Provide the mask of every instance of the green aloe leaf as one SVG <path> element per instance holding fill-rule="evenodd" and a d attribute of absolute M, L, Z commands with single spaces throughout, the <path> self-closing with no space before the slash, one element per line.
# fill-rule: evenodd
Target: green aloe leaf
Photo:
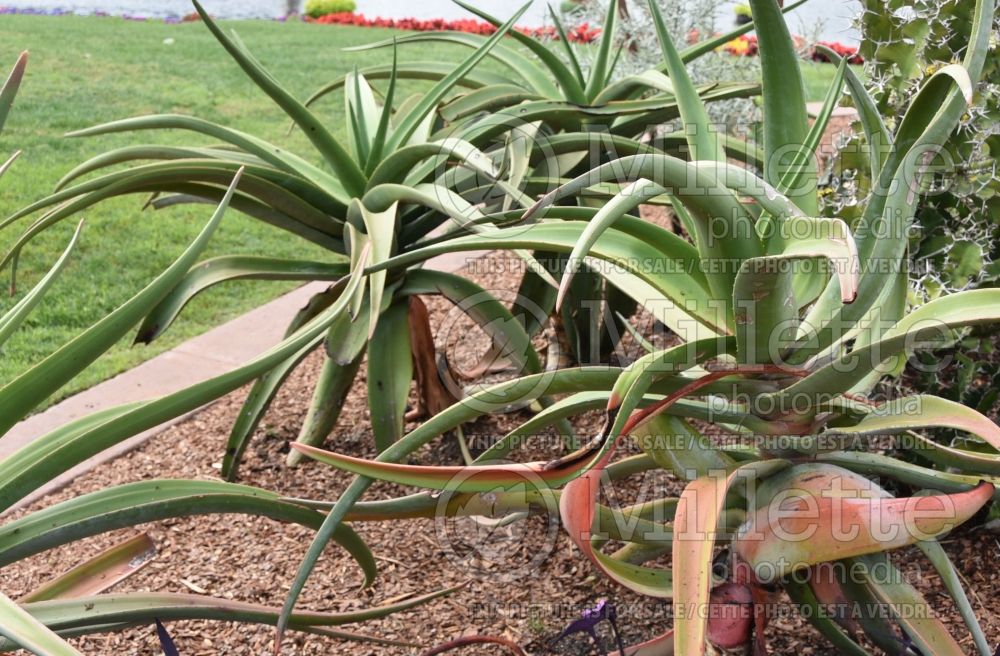
<path fill-rule="evenodd" d="M 540 94 L 550 98 L 560 97 L 559 87 L 554 83 L 546 70 L 517 50 L 498 44 L 488 52 L 488 56 L 525 81 Z M 358 51 L 411 43 L 428 42 L 455 44 L 477 50 L 485 44 L 487 37 L 451 31 L 409 34 L 364 45 L 345 48 L 347 52 Z M 477 88 L 488 83 L 511 83 L 511 79 L 474 68 L 459 78 L 459 84 L 472 88 Z M 454 65 L 449 64 L 439 69 L 433 66 L 424 71 L 408 74 L 413 79 L 442 79 L 454 70 Z M 498 26 L 502 23 L 498 20 L 493 24 Z"/>
<path fill-rule="evenodd" d="M 70 380 L 120 339 L 137 321 L 151 310 L 183 277 L 206 246 L 226 211 L 229 199 L 239 182 L 241 172 L 237 172 L 230 185 L 227 195 L 201 233 L 173 264 L 135 296 L 99 322 L 45 359 L 0 389 L 0 404 L 6 409 L 0 421 L 0 436 L 5 433 L 53 392 Z"/>
<path fill-rule="evenodd" d="M 317 215 L 307 223 L 320 229 L 331 224 L 342 225 L 345 205 L 305 177 L 242 150 L 221 146 L 217 148 L 194 148 L 139 145 L 107 151 L 81 164 L 65 175 L 56 186 L 56 193 L 18 212 L 15 216 L 22 215 L 82 193 L 99 189 L 108 184 L 144 171 L 191 171 L 189 182 L 206 182 L 205 177 L 194 174 L 202 169 L 233 172 L 240 166 L 246 167 L 245 179 L 260 179 L 262 189 L 254 191 L 259 199 L 273 199 L 277 207 L 288 209 L 295 206 L 303 208 L 303 214 L 310 210 Z M 84 182 L 78 182 L 70 188 L 69 184 L 88 172 L 102 170 L 118 163 L 145 162 L 130 169 L 118 170 Z M 268 187 L 262 182 L 268 182 L 279 188 Z"/>
<path fill-rule="evenodd" d="M 2 177 L 9 169 L 17 158 L 21 155 L 21 151 L 19 150 L 13 153 L 9 158 L 0 165 L 0 177 Z"/>
<path fill-rule="evenodd" d="M 603 87 L 613 68 L 612 61 L 612 49 L 615 39 L 618 7 L 616 2 L 608 2 L 599 42 L 589 73 L 585 90 L 585 95 L 588 101 L 592 101 Z"/>
<path fill-rule="evenodd" d="M 875 104 L 874 100 L 860 79 L 848 65 L 844 69 L 844 77 L 848 91 L 859 116 L 860 123 L 865 134 L 865 138 L 871 170 L 871 180 L 878 180 L 884 164 L 888 147 L 893 141 Z M 840 64 L 844 59 L 827 46 L 817 43 L 816 48 L 834 63 Z"/>
<path fill-rule="evenodd" d="M 616 101 L 620 101 L 628 99 L 639 93 L 651 90 L 671 95 L 676 95 L 676 89 L 670 77 L 655 69 L 650 69 L 637 74 L 630 75 L 620 79 L 603 88 L 594 100 L 593 104 L 598 105 Z"/>
<path fill-rule="evenodd" d="M 614 180 L 622 182 L 646 178 L 661 185 L 689 211 L 695 220 L 695 241 L 703 261 L 726 262 L 721 272 L 713 269 L 705 273 L 715 298 L 725 298 L 732 292 L 736 271 L 735 266 L 748 258 L 763 255 L 763 248 L 756 236 L 751 215 L 730 189 L 718 180 L 719 173 L 667 155 L 650 154 L 625 157 L 601 166 L 579 176 L 543 197 L 526 213 L 526 217 L 560 199 L 578 194 L 589 186 Z M 767 197 L 766 188 L 758 187 L 761 197 Z M 751 174 L 742 174 L 748 181 Z M 655 192 L 650 188 L 642 194 Z"/>
<path fill-rule="evenodd" d="M 566 57 L 572 67 L 572 71 L 582 85 L 585 78 L 580 63 L 572 44 L 557 13 L 550 3 L 549 8 L 549 15 L 552 20 L 557 32 L 559 44 L 563 47 Z"/>
<path fill-rule="evenodd" d="M 923 428 L 949 428 L 966 432 L 981 438 L 995 449 L 1000 451 L 1000 427 L 990 419 L 977 411 L 954 401 L 930 395 L 911 395 L 890 401 L 876 407 L 853 426 L 828 429 L 823 435 L 847 434 L 856 435 L 872 435 L 910 431 Z"/>
<path fill-rule="evenodd" d="M 61 273 L 68 261 L 71 253 L 78 242 L 83 226 L 82 220 L 78 225 L 69 243 L 61 255 L 45 275 L 25 296 L 0 318 L 0 347 L 14 333 L 34 307 L 41 301 L 44 295 Z"/>
<path fill-rule="evenodd" d="M 218 481 L 172 480 L 150 480 L 108 488 L 74 498 L 29 514 L 0 528 L 0 563 L 6 565 L 34 554 L 93 535 L 167 518 L 223 513 L 249 514 L 302 525 L 315 530 L 322 524 L 323 514 L 279 499 L 280 495 L 262 489 Z M 357 561 L 365 574 L 366 585 L 373 581 L 376 573 L 375 560 L 361 538 L 346 525 L 340 528 L 335 538 Z"/>
<path fill-rule="evenodd" d="M 372 309 L 367 299 L 363 299 L 354 317 L 347 313 L 340 316 L 331 326 L 325 340 L 325 349 L 328 356 L 338 365 L 346 366 L 359 359 L 367 346 L 369 337 L 368 333 Z M 383 296 L 382 307 L 377 311 L 384 312 L 392 296 Z"/>
<path fill-rule="evenodd" d="M 341 180 L 330 173 L 283 149 L 252 135 L 191 116 L 165 114 L 135 117 L 115 121 L 67 133 L 69 137 L 90 136 L 138 130 L 176 129 L 197 132 L 232 145 L 255 156 L 277 168 L 297 175 L 309 181 L 345 206 L 351 198 Z"/>
<path fill-rule="evenodd" d="M 81 654 L 21 607 L 0 592 L 0 610 L 3 616 L 0 620 L 0 634 L 11 640 L 15 647 L 22 647 L 39 656 L 82 656 Z"/>
<path fill-rule="evenodd" d="M 978 79 L 978 67 L 982 62 L 982 53 L 975 53 L 971 46 L 965 55 L 976 77 L 953 66 L 948 72 L 934 76 L 921 88 L 896 131 L 894 147 L 889 154 L 878 181 L 882 192 L 874 194 L 857 228 L 861 233 L 858 240 L 859 253 L 862 261 L 862 275 L 858 298 L 849 306 L 836 306 L 831 302 L 833 294 L 829 286 L 807 317 L 810 325 L 816 327 L 815 334 L 809 336 L 800 351 L 801 355 L 814 354 L 835 341 L 834 326 L 851 326 L 874 308 L 886 291 L 883 270 L 886 262 L 900 263 L 908 244 L 907 226 L 918 202 L 922 154 L 943 144 L 957 124 L 967 104 L 961 79 Z M 974 43 L 985 48 L 992 5 L 981 0 L 976 5 Z"/>
<path fill-rule="evenodd" d="M 361 194 L 365 185 L 365 178 L 360 168 L 345 149 L 326 128 L 324 124 L 272 77 L 241 44 L 227 36 L 215 23 L 197 0 L 192 0 L 199 15 L 215 37 L 257 86 L 275 101 L 302 130 L 336 173 L 346 191 L 353 195 Z"/>
<path fill-rule="evenodd" d="M 652 125 L 666 122 L 679 117 L 679 110 L 675 97 L 671 94 L 658 94 L 648 99 L 611 103 L 604 108 L 612 111 L 620 104 L 630 111 L 614 120 L 611 127 L 613 133 L 637 137 Z M 704 103 L 740 98 L 751 98 L 761 94 L 761 85 L 756 83 L 720 82 L 701 85 L 697 87 L 698 93 Z"/>
<path fill-rule="evenodd" d="M 481 329 L 489 335 L 500 356 L 509 359 L 518 370 L 531 374 L 538 373 L 542 367 L 529 336 L 522 323 L 517 320 L 500 300 L 484 288 L 462 276 L 454 274 L 429 270 L 414 270 L 408 274 L 406 283 L 399 290 L 399 294 L 440 294 L 451 302 L 462 312 L 473 319 Z"/>
<path fill-rule="evenodd" d="M 764 123 L 765 179 L 776 185 L 780 183 L 783 173 L 806 142 L 808 129 L 803 80 L 792 40 L 777 2 L 773 0 L 750 0 L 758 41 L 763 83 L 763 110 L 767 118 Z M 818 202 L 814 169 L 805 179 L 800 175 L 801 185 L 791 196 L 805 213 L 814 216 L 818 214 Z"/>
<path fill-rule="evenodd" d="M 714 50 L 741 35 L 756 29 L 755 21 L 752 21 L 725 33 L 719 34 L 694 44 L 686 48 L 681 52 L 682 60 L 687 63 L 705 54 Z M 787 13 L 804 4 L 807 0 L 797 0 L 797 1 L 785 4 L 781 8 L 781 13 Z"/>
<path fill-rule="evenodd" d="M 353 137 L 352 142 L 356 161 L 367 164 L 374 136 L 378 128 L 381 113 L 376 102 L 374 93 L 362 74 L 355 72 L 348 74 L 348 80 L 345 89 L 345 112 L 349 132 Z"/>
<path fill-rule="evenodd" d="M 266 161 L 254 155 L 230 149 L 206 147 L 167 146 L 156 144 L 138 144 L 104 151 L 77 165 L 64 175 L 56 184 L 54 190 L 58 192 L 66 188 L 69 184 L 90 173 L 111 167 L 117 164 L 139 161 L 177 160 L 182 159 L 230 160 L 251 166 L 266 166 Z"/>
<path fill-rule="evenodd" d="M 363 269 L 356 267 L 341 294 L 328 308 L 321 310 L 300 329 L 277 345 L 232 371 L 153 400 L 118 407 L 100 414 L 101 421 L 82 420 L 39 437 L 0 462 L 0 507 L 5 509 L 37 488 L 40 481 L 50 480 L 90 457 L 140 432 L 183 414 L 236 389 L 271 370 L 324 334 L 333 320 L 346 310 L 351 297 L 360 286 Z"/>
<path fill-rule="evenodd" d="M 580 80 L 578 80 L 557 55 L 547 45 L 516 30 L 510 30 L 510 36 L 534 54 L 545 66 L 549 75 L 556 80 L 563 94 L 545 94 L 551 97 L 564 97 L 571 102 L 584 103 L 587 97 Z M 496 26 L 498 30 L 502 29 L 501 21 L 477 8 L 460 0 L 454 0 L 459 6 Z"/>
<path fill-rule="evenodd" d="M 345 399 L 352 386 L 363 359 L 364 348 L 349 361 L 341 363 L 330 357 L 326 357 L 319 375 L 307 413 L 295 442 L 311 446 L 320 446 L 334 428 L 343 408 Z M 291 448 L 286 459 L 288 466 L 295 467 L 301 462 L 302 456 L 301 452 Z"/>
<path fill-rule="evenodd" d="M 386 151 L 391 152 L 408 143 L 418 127 L 462 77 L 465 72 L 474 68 L 506 34 L 517 35 L 516 31 L 510 30 L 531 4 L 530 3 L 523 6 L 507 21 L 498 27 L 495 33 L 487 39 L 467 58 L 455 67 L 453 71 L 439 81 L 421 97 L 418 103 L 402 115 L 397 115 L 397 122 L 387 144 Z"/>
<path fill-rule="evenodd" d="M 659 415 L 634 430 L 632 436 L 640 448 L 652 458 L 661 468 L 673 472 L 679 479 L 689 481 L 707 475 L 711 472 L 730 471 L 736 468 L 736 464 L 732 458 L 714 447 L 709 439 L 682 418 L 666 415 Z"/>
<path fill-rule="evenodd" d="M 140 343 L 149 343 L 163 333 L 173 322 L 187 303 L 198 294 L 219 283 L 234 280 L 289 280 L 302 281 L 321 280 L 332 281 L 340 279 L 349 273 L 345 258 L 331 258 L 335 262 L 320 262 L 256 256 L 234 255 L 208 259 L 196 264 L 183 279 L 145 318 L 140 326 L 135 342 Z M 336 263 L 336 259 L 344 259 L 345 263 Z"/>
<path fill-rule="evenodd" d="M 909 313 L 876 340 L 820 367 L 776 396 L 775 401 L 781 403 L 795 397 L 798 403 L 807 398 L 816 398 L 846 391 L 892 358 L 903 352 L 934 345 L 939 347 L 953 339 L 951 330 L 997 322 L 1000 318 L 1000 290 L 975 290 L 938 298 Z"/>
<path fill-rule="evenodd" d="M 561 309 L 575 275 L 583 265 L 584 260 L 603 233 L 621 217 L 634 209 L 645 200 L 648 194 L 659 195 L 663 190 L 662 186 L 645 179 L 639 179 L 623 188 L 621 192 L 602 206 L 588 223 L 566 261 L 565 271 L 560 282 L 556 302 L 556 310 Z"/>
<path fill-rule="evenodd" d="M 697 255 L 691 245 L 678 237 L 662 230 L 655 233 L 666 235 L 660 243 L 646 241 L 640 237 L 613 228 L 605 231 L 601 239 L 594 243 L 590 255 L 616 265 L 615 267 L 602 267 L 600 273 L 620 287 L 622 277 L 615 272 L 620 267 L 630 277 L 646 282 L 681 308 L 689 308 L 697 321 L 719 332 L 729 332 L 724 319 L 719 317 L 699 274 Z M 400 254 L 373 268 L 379 270 L 385 268 L 395 269 L 429 259 L 439 254 L 471 250 L 481 250 L 485 244 L 495 248 L 527 249 L 532 248 L 560 252 L 571 252 L 589 225 L 581 221 L 564 221 L 560 222 L 543 222 L 532 225 L 502 229 L 488 234 L 454 238 L 445 242 Z M 643 267 L 636 264 L 643 262 L 661 262 L 663 267 Z M 640 302 L 646 298 L 635 298 Z"/>
<path fill-rule="evenodd" d="M 440 108 L 440 115 L 447 121 L 451 122 L 460 121 L 483 112 L 489 112 L 501 110 L 528 101 L 538 101 L 544 99 L 540 95 L 515 84 L 501 84 L 488 86 L 459 96 Z"/>
<path fill-rule="evenodd" d="M 809 298 L 813 295 L 806 285 L 801 287 L 796 283 L 825 280 L 825 272 L 815 264 L 816 260 L 828 260 L 838 283 L 841 303 L 853 303 L 858 291 L 860 266 L 855 242 L 846 224 L 839 219 L 816 219 L 805 217 L 791 217 L 777 220 L 778 232 L 788 231 L 795 236 L 792 240 L 780 239 L 780 254 L 744 260 L 734 284 L 733 297 L 741 363 L 765 364 L 781 360 L 781 347 L 794 342 L 799 327 L 798 310 L 804 303 L 803 295 Z"/>
<path fill-rule="evenodd" d="M 391 304 L 381 317 L 369 343 L 367 377 L 368 395 L 371 412 L 371 422 L 377 449 L 380 453 L 403 436 L 404 421 L 413 373 L 409 319 L 409 298 L 402 298 Z M 305 444 L 301 440 L 295 444 Z"/>
<path fill-rule="evenodd" d="M 28 54 L 26 50 L 20 54 L 6 80 L 0 88 L 0 130 L 2 130 L 6 121 L 23 78 L 24 72 L 27 64 Z"/>
<path fill-rule="evenodd" d="M 198 196 L 219 202 L 235 173 L 243 167 L 234 162 L 203 161 L 199 162 L 168 162 L 152 164 L 116 172 L 57 193 L 21 211 L 7 219 L 8 223 L 36 208 L 53 203 L 59 196 L 70 199 L 44 214 L 25 230 L 0 262 L 0 267 L 13 261 L 15 274 L 17 259 L 21 250 L 40 233 L 66 218 L 105 199 L 125 194 L 173 192 Z M 332 250 L 343 250 L 335 236 L 342 232 L 342 222 L 317 210 L 277 184 L 250 174 L 242 178 L 241 192 L 233 195 L 232 204 L 257 199 L 273 207 L 270 215 L 259 215 L 261 219 L 292 232 Z M 86 187 L 94 190 L 76 195 Z"/>
<path fill-rule="evenodd" d="M 284 381 L 291 372 L 324 338 L 323 333 L 317 333 L 311 342 L 306 343 L 299 351 L 275 366 L 256 381 L 251 389 L 231 430 L 222 464 L 222 475 L 229 481 L 235 480 L 246 449 L 258 425 Z M 315 294 L 306 306 L 298 311 L 286 331 L 285 338 L 291 337 L 302 327 L 332 305 L 344 290 L 346 283 L 339 281 L 322 292 Z M 349 320 L 347 312 L 334 319 L 334 326 L 345 318 Z"/>
<path fill-rule="evenodd" d="M 986 476 L 981 474 L 971 475 L 944 471 L 925 467 L 896 458 L 877 453 L 856 451 L 837 451 L 830 453 L 819 453 L 814 458 L 819 462 L 833 464 L 858 473 L 873 477 L 884 476 L 918 488 L 932 489 L 948 493 L 962 492 L 972 489 L 985 480 L 1000 488 L 1000 477 Z M 994 493 L 994 501 L 1000 501 L 1000 493 Z"/>
<path fill-rule="evenodd" d="M 693 160 L 707 160 L 724 162 L 726 158 L 715 132 L 711 130 L 708 115 L 693 83 L 688 75 L 683 62 L 672 41 L 659 9 L 654 0 L 649 0 L 649 7 L 663 55 L 664 63 L 678 101 L 678 106 L 688 139 L 690 151 L 689 157 Z"/>
<path fill-rule="evenodd" d="M 117 628 L 148 624 L 154 619 L 168 620 L 200 619 L 205 620 L 238 621 L 273 625 L 278 617 L 277 609 L 257 604 L 190 594 L 154 593 L 137 592 L 113 595 L 100 595 L 71 600 L 38 602 L 26 605 L 27 611 L 38 621 L 56 630 L 79 633 L 78 629 L 86 628 L 91 632 L 100 631 L 102 626 L 112 625 Z M 330 627 L 380 618 L 411 609 L 452 593 L 459 588 L 448 588 L 427 594 L 411 597 L 405 600 L 364 609 L 339 613 L 301 612 L 291 616 L 291 626 L 297 630 L 351 638 L 352 634 L 315 630 Z"/>
<path fill-rule="evenodd" d="M 825 97 L 821 108 L 807 134 L 804 142 L 797 152 L 788 169 L 782 176 L 777 189 L 782 193 L 788 194 L 792 190 L 799 189 L 809 169 L 810 159 L 814 157 L 829 123 L 830 119 L 842 96 L 844 83 L 844 77 L 848 67 L 846 59 L 842 58 Z"/>
<path fill-rule="evenodd" d="M 255 381 L 242 405 L 230 432 L 223 458 L 221 473 L 229 481 L 235 481 L 245 453 L 258 426 L 284 382 L 294 370 L 324 339 L 321 333 L 294 354 L 272 368 Z"/>
<path fill-rule="evenodd" d="M 398 63 L 395 68 L 397 79 L 438 81 L 448 75 L 453 69 L 453 65 L 444 62 L 408 62 Z M 456 86 L 475 89 L 498 84 L 514 84 L 511 79 L 492 72 L 473 69 L 457 82 Z M 357 71 L 369 80 L 393 79 L 393 65 L 361 66 Z M 303 104 L 309 107 L 327 95 L 340 89 L 346 84 L 346 76 L 330 82 L 317 89 Z M 370 47 L 396 45 L 403 43 L 402 39 L 409 37 L 424 37 L 428 33 L 415 33 L 369 45 Z M 492 57 L 497 58 L 497 49 L 490 52 Z M 359 46 L 350 50 L 364 49 L 368 46 Z M 503 50 L 502 46 L 497 48 Z"/>
<path fill-rule="evenodd" d="M 484 144 L 499 135 L 526 122 L 543 121 L 555 128 L 579 131 L 581 122 L 597 120 L 611 123 L 610 129 L 613 134 L 635 137 L 641 134 L 652 124 L 665 123 L 680 116 L 676 97 L 671 94 L 660 94 L 651 97 L 637 100 L 614 101 L 599 106 L 578 104 L 568 101 L 547 100 L 528 102 L 483 116 L 476 121 L 461 126 L 462 135 L 474 144 Z M 697 89 L 704 102 L 754 96 L 759 92 L 759 85 L 744 83 L 722 83 L 702 86 Z"/>
<path fill-rule="evenodd" d="M 380 185 L 396 183 L 406 180 L 415 183 L 420 182 L 433 173 L 435 168 L 440 165 L 442 161 L 455 160 L 491 178 L 497 177 L 497 171 L 492 159 L 471 143 L 457 137 L 450 137 L 441 140 L 405 146 L 386 155 L 372 173 L 367 189 L 369 191 Z M 420 163 L 424 163 L 422 167 L 417 168 Z M 415 168 L 419 173 L 414 173 Z"/>
<path fill-rule="evenodd" d="M 891 562 L 885 553 L 875 555 L 865 556 L 853 559 L 852 563 L 860 564 L 858 575 L 869 592 L 884 608 L 889 608 L 905 634 L 922 653 L 946 656 L 958 656 L 966 653 L 939 619 L 930 613 L 910 612 L 905 609 L 929 608 L 929 603 L 918 590 L 907 582 L 904 576 Z"/>
<path fill-rule="evenodd" d="M 365 175 L 369 177 L 383 158 L 393 113 L 397 79 L 397 52 L 394 47 L 392 67 L 388 86 L 371 142 L 371 148 L 368 154 L 364 169 Z M 355 75 L 362 75 L 356 71 Z"/>
<path fill-rule="evenodd" d="M 924 458 L 946 470 L 960 472 L 964 474 L 987 474 L 994 477 L 1000 476 L 1000 455 L 952 447 L 937 443 L 933 440 L 913 432 L 908 432 L 907 437 L 895 446 L 900 449 L 909 451 Z"/>
<path fill-rule="evenodd" d="M 748 259 L 742 263 L 733 288 L 733 298 L 739 359 L 740 364 L 765 364 L 774 362 L 779 353 L 781 341 L 788 342 L 795 333 L 798 315 L 793 278 L 781 272 L 778 267 L 787 260 L 783 258 L 762 257 Z"/>
<path fill-rule="evenodd" d="M 960 575 L 940 543 L 936 540 L 929 540 L 916 543 L 918 547 L 932 563 L 953 600 L 973 638 L 980 656 L 992 656 L 993 652 L 973 609 L 970 601 L 963 587 Z"/>
<path fill-rule="evenodd" d="M 355 200 L 352 204 L 352 211 L 359 213 L 371 248 L 367 264 L 374 265 L 387 261 L 394 251 L 398 220 L 397 209 L 398 205 L 395 201 L 382 211 L 371 211 L 360 201 Z M 369 304 L 370 308 L 368 332 L 369 338 L 374 334 L 380 317 L 387 276 L 385 271 L 379 271 L 368 275 Z"/>

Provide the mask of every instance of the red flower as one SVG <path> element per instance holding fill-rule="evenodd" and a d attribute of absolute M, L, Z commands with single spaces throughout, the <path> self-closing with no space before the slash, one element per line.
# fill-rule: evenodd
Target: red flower
<path fill-rule="evenodd" d="M 370 20 L 361 13 L 330 13 L 315 19 L 306 16 L 305 20 L 321 24 L 350 25 L 369 27 L 392 28 L 415 31 L 456 31 L 487 36 L 495 33 L 496 27 L 490 23 L 469 19 L 446 20 L 442 19 L 420 20 L 413 18 L 390 19 L 378 17 Z M 589 26 L 585 23 L 571 29 L 567 35 L 569 40 L 574 42 L 589 43 L 595 40 L 600 34 L 600 30 Z M 557 39 L 558 35 L 552 26 L 538 28 L 514 27 L 518 32 L 535 37 Z"/>

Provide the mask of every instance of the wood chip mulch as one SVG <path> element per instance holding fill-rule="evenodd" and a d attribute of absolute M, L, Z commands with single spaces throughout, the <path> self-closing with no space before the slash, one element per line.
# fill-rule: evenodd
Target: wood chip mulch
<path fill-rule="evenodd" d="M 357 563 L 335 544 L 327 549 L 301 599 L 300 609 L 336 612 L 363 608 L 421 593 L 466 583 L 459 591 L 414 610 L 343 629 L 430 647 L 464 634 L 498 635 L 514 641 L 533 654 L 589 654 L 593 648 L 584 639 L 567 639 L 551 650 L 551 640 L 586 607 L 605 597 L 616 605 L 626 643 L 636 643 L 669 629 L 669 604 L 635 595 L 604 579 L 581 557 L 563 533 L 539 516 L 494 531 L 490 548 L 463 559 L 455 556 L 431 519 L 354 525 L 375 553 L 380 570 L 376 583 L 365 590 Z M 279 607 L 313 534 L 303 527 L 239 515 L 181 518 L 143 526 L 158 546 L 158 555 L 148 566 L 113 590 L 199 593 Z M 71 486 L 38 503 L 35 508 L 114 485 L 152 478 L 217 479 L 226 438 L 248 390 L 243 388 L 123 456 L 80 477 Z M 241 470 L 241 482 L 299 497 L 334 500 L 354 477 L 309 460 L 293 470 L 284 465 L 289 442 L 297 436 L 321 361 L 314 353 L 289 378 L 255 435 Z M 1000 641 L 1000 577 L 996 577 L 1000 544 L 994 534 L 976 528 L 947 538 L 944 545 L 963 575 L 975 608 L 992 642 Z M 201 621 L 175 621 L 166 623 L 183 656 L 271 654 L 274 636 L 272 627 Z M 3 568 L 2 589 L 14 598 L 101 550 L 138 532 L 125 529 L 53 550 Z M 453 328 L 439 331 L 438 344 L 458 367 L 470 368 L 486 347 L 486 337 L 471 324 L 458 322 L 445 301 L 428 299 L 433 325 Z M 368 424 L 364 366 L 327 447 L 364 458 L 375 456 Z M 773 653 L 803 656 L 837 653 L 785 604 L 783 614 L 772 623 L 767 633 Z M 153 626 L 146 626 L 115 633 L 76 638 L 72 642 L 85 654 L 152 655 L 161 653 Z M 291 632 L 281 654 L 403 655 L 419 653 L 422 649 L 349 642 Z M 957 636 L 967 634 L 932 568 L 915 549 L 901 552 L 899 562 Z M 679 493 L 682 484 L 664 472 L 621 485 L 623 498 Z M 411 462 L 433 464 L 461 462 L 454 436 L 443 436 L 421 450 Z M 466 427 L 466 436 L 500 437 L 526 415 L 495 415 Z M 478 264 L 470 275 L 489 290 L 516 290 L 516 277 L 502 269 Z M 393 485 L 375 484 L 366 499 L 390 498 L 414 491 Z M 519 459 L 542 459 L 558 450 L 554 439 L 530 447 Z M 580 435 L 594 434 L 602 418 L 592 412 L 575 422 Z M 476 645 L 454 653 L 491 655 L 510 653 L 499 647 Z M 669 556 L 656 562 L 669 566 Z M 972 654 L 971 639 L 963 642 Z"/>

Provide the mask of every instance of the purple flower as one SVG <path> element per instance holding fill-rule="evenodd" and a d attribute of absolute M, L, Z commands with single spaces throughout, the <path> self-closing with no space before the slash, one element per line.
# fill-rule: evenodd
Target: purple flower
<path fill-rule="evenodd" d="M 594 607 L 584 609 L 581 613 L 581 618 L 570 623 L 563 631 L 550 645 L 551 650 L 557 643 L 570 635 L 578 633 L 587 633 L 591 638 L 602 656 L 607 656 L 607 652 L 602 647 L 596 631 L 597 625 L 606 620 L 610 625 L 620 654 L 624 653 L 624 647 L 616 623 L 617 614 L 614 606 L 605 599 L 600 599 Z"/>

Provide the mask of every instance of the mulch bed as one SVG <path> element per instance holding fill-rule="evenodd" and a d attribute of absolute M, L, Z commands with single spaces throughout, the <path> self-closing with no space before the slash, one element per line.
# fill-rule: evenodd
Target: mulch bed
<path fill-rule="evenodd" d="M 503 635 L 535 654 L 592 654 L 588 641 L 566 639 L 552 652 L 548 644 L 584 608 L 605 597 L 618 607 L 619 625 L 630 644 L 669 629 L 669 604 L 635 595 L 599 576 L 560 530 L 550 531 L 546 518 L 532 517 L 494 532 L 489 555 L 459 560 L 438 533 L 433 520 L 355 524 L 377 557 L 381 573 L 373 587 L 363 590 L 361 572 L 348 554 L 334 544 L 326 551 L 301 599 L 300 608 L 334 612 L 361 608 L 462 583 L 465 588 L 422 607 L 389 618 L 342 628 L 430 647 L 464 634 Z M 116 591 L 196 592 L 279 607 L 313 534 L 306 529 L 265 519 L 229 515 L 176 519 L 143 526 L 160 550 L 150 565 L 116 587 Z M 217 479 L 225 441 L 247 391 L 243 388 L 152 439 L 138 449 L 77 479 L 71 486 L 38 503 L 38 507 L 117 484 L 152 478 Z M 289 442 L 297 436 L 320 364 L 319 354 L 313 354 L 291 376 L 258 430 L 241 469 L 241 482 L 299 497 L 334 500 L 354 477 L 309 460 L 293 470 L 284 464 Z M 975 607 L 992 643 L 1000 639 L 1000 577 L 995 577 L 1000 544 L 993 534 L 974 528 L 945 539 L 945 547 L 963 574 Z M 271 654 L 273 628 L 226 623 L 177 621 L 167 625 L 183 656 Z M 98 551 L 137 533 L 126 530 L 96 537 L 33 557 L 4 569 L 3 590 L 14 598 Z M 363 367 L 328 445 L 340 452 L 365 457 L 375 456 L 368 420 Z M 438 344 L 458 367 L 470 367 L 487 345 L 486 337 L 470 324 L 457 323 L 446 302 L 428 299 L 433 325 L 454 327 L 439 331 Z M 786 605 L 767 633 L 774 654 L 820 655 L 837 653 Z M 898 553 L 901 566 L 958 636 L 967 633 L 929 563 L 913 549 Z M 161 654 L 152 626 L 72 640 L 85 654 Z M 421 649 L 355 643 L 293 633 L 287 637 L 282 654 L 414 654 Z M 622 485 L 622 498 L 680 493 L 681 483 L 663 471 Z M 458 463 L 461 459 L 454 436 L 441 436 L 411 460 L 428 464 Z M 497 415 L 467 426 L 466 435 L 500 436 L 526 415 Z M 470 275 L 489 290 L 516 290 L 516 276 L 479 265 Z M 397 485 L 375 484 L 366 499 L 388 498 L 412 492 Z M 580 435 L 594 434 L 602 419 L 593 412 L 575 421 Z M 555 439 L 530 446 L 523 459 L 545 458 L 554 451 Z M 509 654 L 499 648 L 476 645 L 455 654 Z M 669 566 L 669 556 L 657 562 Z"/>

